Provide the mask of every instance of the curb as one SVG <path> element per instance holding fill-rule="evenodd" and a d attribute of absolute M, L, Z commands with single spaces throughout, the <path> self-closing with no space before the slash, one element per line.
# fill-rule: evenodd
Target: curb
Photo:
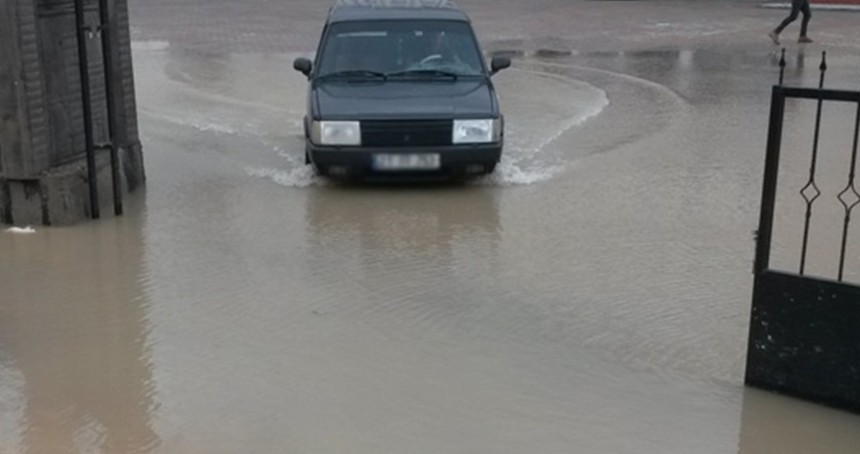
<path fill-rule="evenodd" d="M 855 3 L 851 4 L 847 3 L 811 3 L 810 6 L 812 10 L 833 11 L 853 11 L 860 12 L 860 4 Z M 791 9 L 791 3 L 764 3 L 761 7 L 772 9 Z"/>

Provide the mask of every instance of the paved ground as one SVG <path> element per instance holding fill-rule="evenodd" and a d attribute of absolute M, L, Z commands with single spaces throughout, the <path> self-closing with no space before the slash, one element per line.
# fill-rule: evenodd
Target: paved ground
<path fill-rule="evenodd" d="M 663 46 L 712 46 L 769 44 L 766 33 L 784 17 L 784 12 L 761 8 L 763 2 L 756 0 L 730 0 L 717 2 L 705 0 L 652 1 L 572 0 L 537 0 L 526 2 L 511 0 L 466 0 L 458 2 L 472 16 L 480 35 L 491 49 L 496 47 L 532 50 L 540 48 L 583 51 L 652 49 Z M 300 52 L 314 50 L 328 4 L 314 0 L 248 0 L 241 2 L 194 0 L 155 0 L 149 1 L 131 0 L 133 35 L 139 39 L 166 39 L 178 45 L 211 50 Z M 855 20 L 841 12 L 819 12 L 811 22 L 810 33 L 823 45 L 833 48 L 845 47 L 857 49 L 860 33 Z"/>

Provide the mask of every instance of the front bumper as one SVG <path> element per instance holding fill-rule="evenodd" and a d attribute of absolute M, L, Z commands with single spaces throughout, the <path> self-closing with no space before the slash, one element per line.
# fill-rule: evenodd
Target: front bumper
<path fill-rule="evenodd" d="M 487 144 L 420 147 L 348 147 L 318 146 L 306 140 L 306 150 L 310 161 L 319 174 L 340 177 L 383 176 L 404 177 L 402 176 L 477 175 L 491 173 L 500 159 L 503 146 L 502 142 Z M 433 153 L 439 155 L 440 168 L 429 170 L 375 170 L 373 155 L 378 154 L 416 154 Z"/>

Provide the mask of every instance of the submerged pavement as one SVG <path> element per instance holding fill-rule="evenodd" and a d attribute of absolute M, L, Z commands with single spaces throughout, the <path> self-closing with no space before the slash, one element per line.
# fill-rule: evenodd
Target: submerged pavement
<path fill-rule="evenodd" d="M 291 68 L 293 57 L 312 53 L 327 6 L 315 1 L 131 1 L 140 128 L 149 178 L 146 189 L 128 200 L 127 216 L 65 228 L 0 233 L 0 452 L 245 452 L 378 453 L 382 452 L 853 453 L 860 444 L 860 417 L 742 387 L 754 251 L 771 84 L 777 80 L 779 52 L 765 35 L 784 15 L 753 2 L 462 1 L 487 49 L 515 54 L 514 67 L 495 77 L 508 122 L 505 157 L 495 175 L 466 184 L 408 187 L 339 185 L 314 176 L 303 163 L 301 129 L 306 81 Z M 816 85 L 821 51 L 828 50 L 828 87 L 860 89 L 860 33 L 850 13 L 817 12 L 809 28 L 816 43 L 802 47 L 787 40 L 797 27 L 786 29 L 788 85 Z M 789 107 L 785 146 L 787 187 L 803 179 L 815 107 L 799 103 Z M 789 190 L 783 195 L 773 263 L 786 270 L 795 266 L 797 207 Z M 825 208 L 810 269 L 821 276 L 831 272 L 827 239 L 838 220 Z M 848 139 L 837 132 L 852 123 L 851 109 L 826 111 L 826 149 L 843 150 Z M 843 180 L 845 165 L 835 150 L 821 164 L 825 192 Z M 850 279 L 860 279 L 857 251 L 849 259 Z"/>

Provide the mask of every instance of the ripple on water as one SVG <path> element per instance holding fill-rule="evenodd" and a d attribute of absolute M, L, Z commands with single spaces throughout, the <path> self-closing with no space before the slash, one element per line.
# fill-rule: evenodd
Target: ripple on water
<path fill-rule="evenodd" d="M 170 44 L 168 41 L 158 40 L 142 40 L 140 41 L 136 40 L 131 42 L 131 47 L 133 51 L 162 51 L 166 50 L 170 48 Z"/>
<path fill-rule="evenodd" d="M 26 411 L 26 398 L 22 391 L 26 386 L 25 378 L 19 370 L 4 365 L 4 358 L 0 357 L 0 413 L 4 414 L 4 418 L 0 418 L 0 445 L 10 449 L 14 452 L 21 452 L 21 435 L 24 430 L 20 423 Z"/>

